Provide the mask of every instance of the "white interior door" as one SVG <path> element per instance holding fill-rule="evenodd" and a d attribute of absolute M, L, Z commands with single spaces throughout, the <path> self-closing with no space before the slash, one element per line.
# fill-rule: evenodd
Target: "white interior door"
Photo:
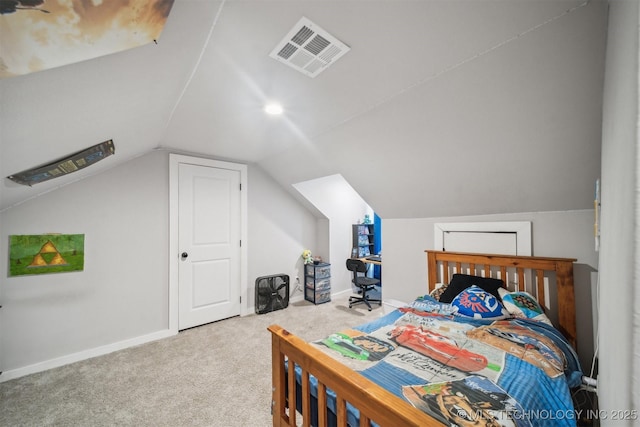
<path fill-rule="evenodd" d="M 178 243 L 180 259 L 178 263 L 179 291 L 179 326 L 180 330 L 235 316 L 240 314 L 240 252 L 241 238 L 240 203 L 241 179 L 239 170 L 235 170 L 184 163 L 180 163 L 178 170 L 178 219 Z"/>

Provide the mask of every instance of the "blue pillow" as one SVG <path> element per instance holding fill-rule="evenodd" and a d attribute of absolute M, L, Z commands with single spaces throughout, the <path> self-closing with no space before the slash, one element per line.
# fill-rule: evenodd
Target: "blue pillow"
<path fill-rule="evenodd" d="M 490 320 L 499 320 L 509 317 L 509 313 L 495 296 L 479 287 L 474 285 L 466 289 L 456 296 L 451 303 L 455 310 L 454 314 L 467 317 Z"/>
<path fill-rule="evenodd" d="M 439 298 L 439 302 L 451 303 L 456 296 L 464 290 L 474 285 L 479 287 L 495 296 L 500 301 L 500 297 L 498 290 L 504 286 L 504 281 L 499 279 L 462 274 L 453 274 L 450 282 Z"/>

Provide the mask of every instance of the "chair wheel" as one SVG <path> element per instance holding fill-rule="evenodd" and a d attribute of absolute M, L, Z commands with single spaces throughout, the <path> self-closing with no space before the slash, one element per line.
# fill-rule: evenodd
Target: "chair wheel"
<path fill-rule="evenodd" d="M 368 311 L 371 311 L 372 309 L 373 308 L 368 308 Z"/>

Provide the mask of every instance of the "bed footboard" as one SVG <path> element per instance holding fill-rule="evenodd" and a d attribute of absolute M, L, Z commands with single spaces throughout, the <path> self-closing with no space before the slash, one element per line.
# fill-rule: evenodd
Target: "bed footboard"
<path fill-rule="evenodd" d="M 336 394 L 336 408 L 337 426 L 347 426 L 347 402 L 360 411 L 359 426 L 369 426 L 371 420 L 382 427 L 442 425 L 428 415 L 327 355 L 321 351 L 277 325 L 272 325 L 267 328 L 272 333 L 272 404 L 273 426 L 310 426 L 311 400 L 310 374 L 318 380 L 318 426 L 326 427 L 327 389 L 331 389 Z M 295 363 L 302 371 L 301 391 L 302 402 L 296 402 L 296 375 L 287 375 L 287 366 L 292 368 Z M 302 408 L 301 414 L 294 409 L 298 406 Z"/>

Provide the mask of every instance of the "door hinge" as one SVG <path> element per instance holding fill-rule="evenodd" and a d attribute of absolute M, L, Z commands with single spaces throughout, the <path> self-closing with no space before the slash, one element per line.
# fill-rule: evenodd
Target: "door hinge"
<path fill-rule="evenodd" d="M 239 246 L 242 247 L 242 240 L 239 241 Z"/>
<path fill-rule="evenodd" d="M 242 185 L 240 182 L 239 187 L 240 191 L 242 191 Z"/>
<path fill-rule="evenodd" d="M 242 297 L 241 296 L 239 297 L 240 303 L 242 303 Z"/>

